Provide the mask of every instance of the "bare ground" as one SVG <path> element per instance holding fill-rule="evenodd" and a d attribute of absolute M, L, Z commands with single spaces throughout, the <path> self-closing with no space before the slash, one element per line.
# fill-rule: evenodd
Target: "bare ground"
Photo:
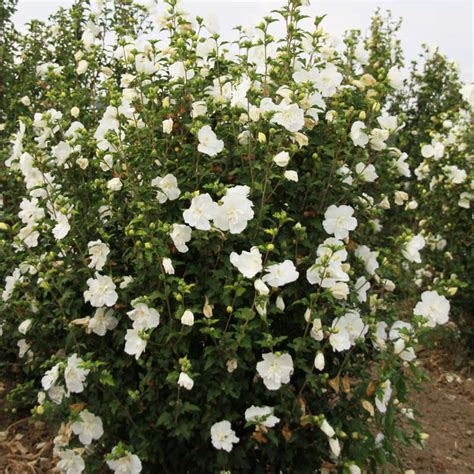
<path fill-rule="evenodd" d="M 469 474 L 474 473 L 474 379 L 468 368 L 458 371 L 454 371 L 450 362 L 451 356 L 447 351 L 436 351 L 421 358 L 421 362 L 430 375 L 431 383 L 425 383 L 422 392 L 412 395 L 421 416 L 420 420 L 424 431 L 430 436 L 425 442 L 424 449 L 411 448 L 402 450 L 401 455 L 407 470 L 411 469 L 420 474 L 430 473 Z"/>

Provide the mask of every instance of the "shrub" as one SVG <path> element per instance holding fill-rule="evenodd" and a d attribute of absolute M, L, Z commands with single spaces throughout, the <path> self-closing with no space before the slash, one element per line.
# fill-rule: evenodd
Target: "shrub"
<path fill-rule="evenodd" d="M 449 305 L 443 285 L 413 294 L 413 271 L 422 267 L 420 251 L 426 240 L 408 227 L 393 229 L 392 220 L 412 210 L 393 206 L 406 182 L 406 158 L 398 148 L 404 118 L 388 113 L 405 81 L 400 47 L 392 38 L 399 25 L 376 15 L 369 39 L 350 31 L 339 48 L 316 17 L 310 27 L 298 0 L 266 16 L 253 33 L 239 27 L 237 42 L 222 41 L 210 21 L 190 18 L 171 0 L 158 12 L 124 1 L 112 8 L 100 2 L 91 9 L 85 2 L 57 14 L 53 26 L 38 26 L 45 45 L 30 79 L 35 81 L 5 163 L 9 180 L 22 184 L 9 203 L 11 226 L 5 226 L 3 249 L 8 266 L 2 298 L 3 332 L 16 343 L 28 374 L 24 394 L 31 397 L 31 383 L 38 388 L 35 415 L 61 424 L 55 443 L 60 468 L 67 472 L 97 472 L 106 466 L 116 472 L 215 472 L 226 470 L 261 472 L 313 472 L 316 467 L 354 472 L 397 461 L 394 440 L 423 441 L 418 425 L 410 416 L 411 432 L 397 421 L 410 412 L 407 396 L 410 386 L 420 378 L 415 351 L 417 337 L 448 320 Z M 284 37 L 274 39 L 276 19 L 287 27 Z M 158 21 L 159 33 L 151 30 L 150 17 Z M 38 48 L 25 38 L 23 50 Z"/>

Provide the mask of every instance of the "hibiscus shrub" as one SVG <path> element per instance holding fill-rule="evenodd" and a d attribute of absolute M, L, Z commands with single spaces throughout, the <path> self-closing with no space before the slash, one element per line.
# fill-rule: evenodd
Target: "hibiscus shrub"
<path fill-rule="evenodd" d="M 19 117 L 5 116 L 16 127 L 2 170 L 14 190 L 6 194 L 2 247 L 5 263 L 1 310 L 5 350 L 14 342 L 25 367 L 25 382 L 16 391 L 36 398 L 35 415 L 60 427 L 54 444 L 60 470 L 69 473 L 111 471 L 118 472 L 313 472 L 318 469 L 360 472 L 388 463 L 399 465 L 393 441 L 422 443 L 423 437 L 409 404 L 408 391 L 422 376 L 416 364 L 417 337 L 448 321 L 449 305 L 444 284 L 413 290 L 414 270 L 420 269 L 425 238 L 408 225 L 393 228 L 394 219 L 411 212 L 414 206 L 398 206 L 412 172 L 400 142 L 405 135 L 403 114 L 388 113 L 406 81 L 399 43 L 393 39 L 398 25 L 376 14 L 369 38 L 349 31 L 341 44 L 321 27 L 322 18 L 310 19 L 298 0 L 266 16 L 253 31 L 238 27 L 236 42 L 222 40 L 213 21 L 189 17 L 174 0 L 161 5 L 148 1 L 146 8 L 126 0 L 116 4 L 79 2 L 69 11 L 60 11 L 49 26 L 33 24 L 39 35 L 18 38 L 17 45 L 26 62 L 36 58 L 34 70 L 10 63 L 14 78 L 28 74 L 30 87 L 21 102 L 27 109 Z"/>
<path fill-rule="evenodd" d="M 457 66 L 434 47 L 424 47 L 422 67 L 414 63 L 408 84 L 408 92 L 392 105 L 392 113 L 403 114 L 407 124 L 399 137 L 401 146 L 409 157 L 408 161 L 413 170 L 410 181 L 406 185 L 404 199 L 400 205 L 412 208 L 410 213 L 404 216 L 412 229 L 417 229 L 424 237 L 426 244 L 422 266 L 418 269 L 415 284 L 419 287 L 444 287 L 444 291 L 453 296 L 452 316 L 457 326 L 459 338 L 462 342 L 458 356 L 462 356 L 462 348 L 469 350 L 474 347 L 474 329 L 471 310 L 474 305 L 474 293 L 469 284 L 474 271 L 472 255 L 472 217 L 471 202 L 474 196 L 472 176 L 472 169 L 474 152 L 470 110 L 474 99 L 474 88 L 470 84 L 464 85 L 460 82 Z M 400 225 L 403 219 L 400 215 L 393 225 Z"/>

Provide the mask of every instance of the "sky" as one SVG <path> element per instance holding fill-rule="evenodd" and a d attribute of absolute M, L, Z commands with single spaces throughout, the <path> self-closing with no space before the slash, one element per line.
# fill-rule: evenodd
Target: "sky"
<path fill-rule="evenodd" d="M 371 16 L 377 7 L 391 10 L 394 17 L 403 17 L 403 23 L 400 33 L 402 44 L 407 60 L 415 59 L 421 51 L 422 43 L 439 47 L 441 51 L 457 63 L 463 80 L 470 83 L 474 77 L 474 3 L 468 0 L 313 0 L 310 7 L 306 9 L 310 14 L 317 15 L 327 14 L 322 26 L 330 32 L 340 36 L 345 30 L 356 28 L 367 32 Z M 217 18 L 222 35 L 237 25 L 247 26 L 257 24 L 265 14 L 287 2 L 283 0 L 184 0 L 183 5 L 191 14 L 205 16 L 210 14 Z M 33 18 L 44 20 L 59 7 L 71 5 L 74 0 L 19 0 L 15 22 L 19 28 Z"/>

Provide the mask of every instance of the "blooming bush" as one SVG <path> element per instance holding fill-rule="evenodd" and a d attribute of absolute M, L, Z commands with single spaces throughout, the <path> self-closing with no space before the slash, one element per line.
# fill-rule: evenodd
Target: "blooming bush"
<path fill-rule="evenodd" d="M 107 469 L 116 472 L 205 472 L 223 470 L 258 472 L 312 472 L 317 468 L 357 472 L 397 462 L 394 439 L 422 442 L 418 424 L 411 419 L 412 431 L 396 421 L 410 412 L 407 396 L 410 386 L 419 376 L 415 352 L 418 336 L 447 321 L 450 305 L 443 286 L 422 288 L 406 308 L 406 288 L 413 292 L 413 269 L 420 268 L 426 239 L 407 228 L 393 230 L 393 217 L 411 212 L 403 190 L 412 172 L 399 142 L 405 121 L 389 111 L 405 81 L 399 44 L 392 39 L 397 26 L 377 15 L 368 39 L 350 31 L 341 43 L 322 29 L 322 18 L 308 19 L 300 1 L 292 1 L 266 18 L 252 31 L 239 27 L 236 42 L 222 40 L 213 21 L 189 17 L 175 0 L 143 7 L 126 0 L 115 5 L 78 3 L 68 12 L 59 12 L 51 26 L 39 27 L 44 45 L 30 74 L 35 80 L 21 117 L 4 117 L 16 127 L 2 170 L 20 189 L 8 193 L 2 250 L 6 262 L 1 311 L 5 349 L 15 345 L 28 377 L 16 391 L 36 399 L 35 415 L 59 425 L 55 446 L 59 469 L 69 473 Z M 34 40 L 19 40 L 26 59 Z M 274 31 L 278 19 L 287 31 L 280 39 Z M 19 78 L 23 69 L 12 66 Z"/>
<path fill-rule="evenodd" d="M 408 215 L 410 226 L 414 231 L 422 234 L 426 245 L 422 266 L 417 271 L 416 286 L 423 287 L 430 285 L 436 288 L 443 287 L 445 292 L 453 297 L 453 318 L 458 325 L 459 337 L 467 348 L 473 347 L 474 337 L 471 309 L 474 304 L 472 289 L 469 285 L 473 271 L 472 264 L 472 217 L 471 202 L 473 198 L 472 166 L 473 162 L 473 143 L 470 111 L 474 105 L 473 84 L 461 84 L 455 64 L 451 62 L 435 48 L 426 47 L 422 70 L 417 66 L 412 69 L 407 98 L 401 99 L 393 106 L 394 112 L 403 114 L 408 126 L 400 133 L 400 141 L 413 171 L 411 179 L 406 188 L 407 201 L 404 205 L 412 208 Z M 400 215 L 396 225 L 403 221 Z"/>

